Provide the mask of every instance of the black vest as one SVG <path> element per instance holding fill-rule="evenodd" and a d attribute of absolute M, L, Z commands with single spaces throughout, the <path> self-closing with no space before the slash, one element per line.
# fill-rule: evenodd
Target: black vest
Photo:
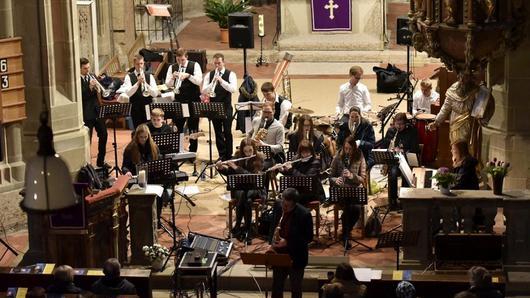
<path fill-rule="evenodd" d="M 181 91 L 175 97 L 175 101 L 184 103 L 195 102 L 200 102 L 200 87 L 192 83 L 189 78 L 182 81 L 179 91 Z M 191 75 L 194 75 L 195 62 L 188 60 L 188 64 L 186 68 L 185 72 Z M 172 70 L 173 72 L 177 71 L 178 73 L 180 67 L 179 64 L 172 64 Z"/>
<path fill-rule="evenodd" d="M 97 111 L 98 104 L 97 93 L 97 89 L 90 90 L 89 83 L 83 77 L 81 80 L 82 97 L 83 117 L 83 121 L 94 120 L 97 118 L 97 114 L 98 110 Z"/>
<path fill-rule="evenodd" d="M 274 117 L 277 121 L 278 120 L 280 119 L 281 107 L 282 102 L 287 99 L 281 96 L 278 96 L 278 101 L 276 102 L 275 100 L 275 110 Z M 287 120 L 284 128 L 289 129 L 292 125 L 292 115 L 289 111 Z"/>
<path fill-rule="evenodd" d="M 224 107 L 227 108 L 231 106 L 232 97 L 232 93 L 224 89 L 218 81 L 215 88 L 216 97 L 210 99 L 211 102 L 222 102 L 224 103 Z M 223 80 L 229 82 L 230 71 L 226 69 L 225 70 L 225 71 L 221 77 Z M 215 72 L 215 70 L 210 72 L 209 77 L 209 81 L 212 82 Z"/>
<path fill-rule="evenodd" d="M 152 102 L 152 98 L 151 96 L 145 97 L 142 95 L 143 91 L 141 85 L 136 91 L 130 98 L 130 102 L 133 110 L 140 109 L 145 112 L 145 110 L 144 106 L 151 103 Z M 138 79 L 134 72 L 132 72 L 128 74 L 132 85 L 137 84 L 135 83 L 139 80 Z M 150 84 L 150 77 L 151 77 L 150 73 L 146 72 L 145 73 L 145 82 L 146 84 Z"/>

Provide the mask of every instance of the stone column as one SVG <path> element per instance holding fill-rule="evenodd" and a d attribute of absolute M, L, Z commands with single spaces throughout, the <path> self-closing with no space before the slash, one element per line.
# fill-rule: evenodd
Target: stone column
<path fill-rule="evenodd" d="M 23 162 L 22 149 L 22 127 L 21 123 L 13 123 L 6 125 L 5 129 L 6 135 L 6 140 L 7 160 L 11 168 L 11 173 L 12 177 L 15 181 L 20 182 L 24 181 L 25 167 L 25 163 Z"/>
<path fill-rule="evenodd" d="M 530 65 L 530 37 L 530 27 L 527 22 L 525 30 L 525 39 L 516 50 L 507 52 L 505 57 L 492 62 L 488 68 L 488 84 L 493 87 L 493 95 L 495 99 L 495 113 L 487 128 L 483 129 L 482 153 L 483 163 L 494 158 L 511 162 L 511 169 L 504 182 L 505 189 L 525 189 L 530 187 L 530 156 L 527 151 L 530 146 L 530 106 L 528 102 L 528 94 L 530 94 L 530 75 L 526 66 Z"/>
<path fill-rule="evenodd" d="M 0 38 L 12 37 L 13 36 L 13 32 L 12 11 L 11 0 L 3 0 L 5 1 L 0 1 Z"/>

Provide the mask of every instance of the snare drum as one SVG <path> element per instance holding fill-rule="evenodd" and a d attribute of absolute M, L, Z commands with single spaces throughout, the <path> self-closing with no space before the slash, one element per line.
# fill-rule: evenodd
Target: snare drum
<path fill-rule="evenodd" d="M 424 113 L 420 113 L 415 116 L 416 121 L 415 126 L 418 131 L 418 135 L 419 143 L 423 145 L 421 160 L 423 164 L 427 163 L 434 162 L 436 157 L 437 152 L 438 140 L 438 131 L 428 131 L 427 127 L 429 123 L 434 122 L 436 115 Z"/>

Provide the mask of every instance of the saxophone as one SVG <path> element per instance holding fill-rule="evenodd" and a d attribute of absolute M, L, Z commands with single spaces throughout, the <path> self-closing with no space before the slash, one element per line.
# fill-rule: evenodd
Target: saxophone
<path fill-rule="evenodd" d="M 261 126 L 255 134 L 253 138 L 253 141 L 257 143 L 264 140 L 266 138 L 268 131 L 264 126 L 265 126 L 268 120 L 267 117 L 266 119 L 265 117 L 263 126 Z"/>
<path fill-rule="evenodd" d="M 278 243 L 281 239 L 280 233 L 281 227 L 281 222 L 283 219 L 284 214 L 282 210 L 282 215 L 278 223 L 278 225 L 275 229 L 274 231 L 272 241 L 273 239 L 273 243 Z"/>

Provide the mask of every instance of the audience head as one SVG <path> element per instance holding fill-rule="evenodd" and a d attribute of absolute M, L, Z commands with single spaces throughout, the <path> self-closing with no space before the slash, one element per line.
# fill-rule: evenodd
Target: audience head
<path fill-rule="evenodd" d="M 355 106 L 354 106 L 350 108 L 349 113 L 349 118 L 351 122 L 356 123 L 357 126 L 361 121 L 362 115 L 361 117 L 361 112 L 359 108 Z"/>
<path fill-rule="evenodd" d="M 351 265 L 348 263 L 343 262 L 338 265 L 336 269 L 335 276 L 336 279 L 347 281 L 351 281 L 358 282 L 353 269 Z"/>
<path fill-rule="evenodd" d="M 274 103 L 269 102 L 265 102 L 262 108 L 262 119 L 268 119 L 269 121 L 273 119 L 274 115 Z"/>
<path fill-rule="evenodd" d="M 453 297 L 456 298 L 478 298 L 474 293 L 467 291 L 463 291 L 458 293 Z"/>
<path fill-rule="evenodd" d="M 53 271 L 54 279 L 55 283 L 69 283 L 73 282 L 74 278 L 74 271 L 72 267 L 67 265 L 60 265 Z"/>
<path fill-rule="evenodd" d="M 363 71 L 362 67 L 355 65 L 356 66 L 352 66 L 349 71 L 350 81 L 349 81 L 351 86 L 354 86 L 362 79 Z"/>
<path fill-rule="evenodd" d="M 154 127 L 159 128 L 163 125 L 164 117 L 165 114 L 163 110 L 159 108 L 156 108 L 151 111 L 151 121 Z"/>
<path fill-rule="evenodd" d="M 313 146 L 309 140 L 308 140 L 305 139 L 300 142 L 298 147 L 297 154 L 299 158 L 305 158 L 316 155 L 315 154 L 315 152 Z"/>
<path fill-rule="evenodd" d="M 105 262 L 103 266 L 103 274 L 104 272 L 106 278 L 111 279 L 116 279 L 120 277 L 120 272 L 121 266 L 119 262 L 116 258 L 110 258 L 105 261 Z"/>
<path fill-rule="evenodd" d="M 454 161 L 458 161 L 470 156 L 468 142 L 463 140 L 461 140 L 456 142 L 451 145 L 451 151 L 453 158 Z"/>
<path fill-rule="evenodd" d="M 431 95 L 432 85 L 431 81 L 428 79 L 423 79 L 420 84 L 420 87 L 422 92 L 425 97 L 426 95 L 426 97 Z"/>
<path fill-rule="evenodd" d="M 46 296 L 46 291 L 44 288 L 40 287 L 34 287 L 30 289 L 29 289 L 25 297 L 28 298 L 45 298 Z"/>
<path fill-rule="evenodd" d="M 402 281 L 397 285 L 396 290 L 396 294 L 397 298 L 415 298 L 416 296 L 416 292 L 415 288 L 410 282 L 406 281 Z"/>
<path fill-rule="evenodd" d="M 408 122 L 406 113 L 397 113 L 394 118 L 394 126 L 397 130 L 399 132 L 403 131 L 405 129 Z"/>
<path fill-rule="evenodd" d="M 299 194 L 297 190 L 294 188 L 286 188 L 282 193 L 282 208 L 284 212 L 289 212 L 293 210 L 297 203 L 299 198 Z"/>
<path fill-rule="evenodd" d="M 338 283 L 330 283 L 325 286 L 324 289 L 323 293 L 326 298 L 340 298 L 344 297 L 344 291 L 342 285 Z"/>
<path fill-rule="evenodd" d="M 483 267 L 479 266 L 473 266 L 473 267 L 469 269 L 468 274 L 470 281 L 470 285 L 471 287 L 475 287 L 482 288 L 491 286 L 492 282 L 492 277 L 489 271 Z"/>
<path fill-rule="evenodd" d="M 141 72 L 144 68 L 145 61 L 143 56 L 139 54 L 138 54 L 134 56 L 134 65 L 135 69 L 137 72 Z"/>
<path fill-rule="evenodd" d="M 188 55 L 187 51 L 183 48 L 179 48 L 176 52 L 176 59 L 177 63 L 181 66 L 183 66 L 185 65 L 187 61 Z M 178 71 L 178 69 L 176 70 L 172 70 L 174 71 Z"/>
<path fill-rule="evenodd" d="M 274 103 L 276 98 L 275 89 L 272 83 L 270 82 L 266 82 L 262 84 L 261 89 L 263 95 L 266 100 L 266 101 Z"/>

